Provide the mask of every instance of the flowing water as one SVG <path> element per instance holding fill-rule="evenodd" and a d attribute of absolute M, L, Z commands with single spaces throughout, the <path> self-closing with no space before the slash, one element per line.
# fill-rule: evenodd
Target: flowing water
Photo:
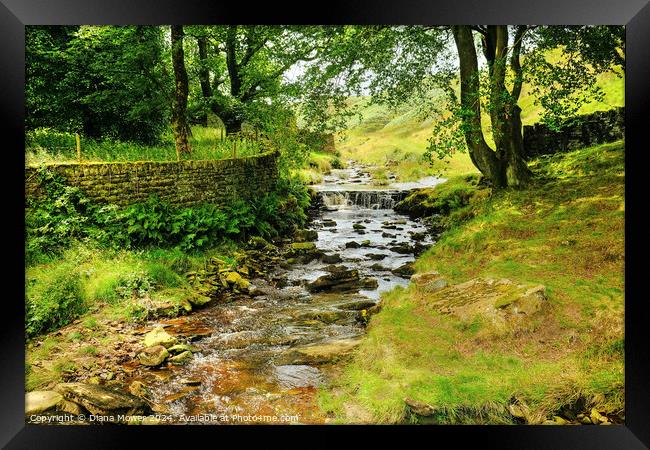
<path fill-rule="evenodd" d="M 134 379 L 141 379 L 150 387 L 151 399 L 159 411 L 171 414 L 177 423 L 322 423 L 326 421 L 315 401 L 318 388 L 337 374 L 337 358 L 356 346 L 365 329 L 365 311 L 379 303 L 380 293 L 408 283 L 408 275 L 395 270 L 415 260 L 414 253 L 434 242 L 423 225 L 393 211 L 394 204 L 405 196 L 410 188 L 436 184 L 442 179 L 425 179 L 424 183 L 396 184 L 380 188 L 371 186 L 368 174 L 359 168 L 332 171 L 317 188 L 322 201 L 320 211 L 310 227 L 318 232 L 317 247 L 327 256 L 307 264 L 294 264 L 285 269 L 277 268 L 277 275 L 287 282 L 275 286 L 262 280 L 251 280 L 263 295 L 208 307 L 189 316 L 160 322 L 168 332 L 194 336 L 197 350 L 192 361 L 184 366 L 134 370 Z M 310 294 L 304 285 L 331 272 L 333 262 L 338 268 L 357 269 L 361 277 L 374 278 L 377 282 L 356 292 L 329 292 Z"/>

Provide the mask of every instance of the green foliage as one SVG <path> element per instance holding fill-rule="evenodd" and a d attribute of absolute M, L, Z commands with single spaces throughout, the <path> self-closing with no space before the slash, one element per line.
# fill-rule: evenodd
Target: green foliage
<path fill-rule="evenodd" d="M 306 219 L 304 210 L 309 204 L 310 198 L 304 186 L 295 179 L 284 178 L 279 181 L 275 190 L 253 201 L 237 201 L 226 207 L 221 207 L 211 204 L 182 208 L 169 205 L 152 195 L 146 202 L 119 208 L 113 205 L 101 206 L 89 202 L 79 189 L 67 186 L 60 177 L 47 170 L 42 170 L 36 173 L 46 194 L 39 200 L 28 199 L 26 215 L 26 259 L 28 264 L 44 260 L 58 254 L 74 240 L 87 240 L 113 248 L 176 247 L 184 251 L 207 249 L 228 240 L 246 239 L 252 235 L 271 237 L 286 234 L 303 225 Z"/>
<path fill-rule="evenodd" d="M 67 325 L 87 310 L 82 293 L 80 275 L 68 267 L 62 269 L 51 275 L 49 281 L 38 283 L 37 279 L 28 283 L 26 301 L 26 333 L 28 337 Z"/>
<path fill-rule="evenodd" d="M 80 132 L 89 137 L 118 139 L 150 144 L 159 141 L 162 130 L 167 126 L 171 83 L 164 61 L 165 46 L 162 28 L 149 26 L 27 26 L 26 31 L 26 121 L 27 129 L 49 126 L 65 132 Z"/>

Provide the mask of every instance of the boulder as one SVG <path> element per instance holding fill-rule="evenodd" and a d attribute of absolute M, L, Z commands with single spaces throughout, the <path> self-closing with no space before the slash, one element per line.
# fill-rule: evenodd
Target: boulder
<path fill-rule="evenodd" d="M 186 351 L 195 352 L 198 350 L 196 347 L 186 344 L 177 344 L 167 349 L 170 354 L 176 354 L 181 353 Z"/>
<path fill-rule="evenodd" d="M 145 335 L 143 343 L 145 347 L 151 347 L 161 345 L 167 348 L 177 343 L 177 338 L 168 334 L 162 327 L 158 326 L 151 331 Z"/>
<path fill-rule="evenodd" d="M 370 277 L 366 277 L 360 280 L 360 287 L 364 289 L 370 289 L 370 290 L 379 288 L 378 287 L 378 281 L 376 278 Z"/>
<path fill-rule="evenodd" d="M 447 287 L 448 283 L 439 273 L 435 271 L 430 272 L 422 273 L 415 274 L 411 276 L 411 282 L 415 284 L 419 290 L 424 291 L 422 292 L 432 293 Z"/>
<path fill-rule="evenodd" d="M 169 353 L 166 348 L 162 345 L 157 345 L 148 347 L 139 353 L 138 357 L 141 364 L 147 366 L 153 367 L 158 366 L 164 362 L 167 357 L 169 357 Z"/>
<path fill-rule="evenodd" d="M 391 271 L 393 274 L 404 278 L 408 278 L 415 273 L 412 262 L 409 262 Z"/>
<path fill-rule="evenodd" d="M 314 365 L 325 364 L 336 361 L 348 356 L 361 342 L 361 337 L 353 338 L 330 340 L 293 349 L 279 357 L 275 364 L 282 365 L 290 365 L 301 364 Z"/>
<path fill-rule="evenodd" d="M 149 414 L 151 410 L 148 404 L 143 400 L 131 394 L 109 388 L 91 384 L 79 383 L 64 383 L 56 386 L 56 390 L 66 399 L 82 406 L 91 413 L 95 415 L 144 415 Z"/>
<path fill-rule="evenodd" d="M 320 277 L 311 283 L 307 283 L 306 287 L 309 292 L 316 292 L 328 290 L 337 291 L 341 291 L 358 290 L 360 278 L 357 270 L 355 269 L 348 270 L 345 268 L 334 271 Z"/>
<path fill-rule="evenodd" d="M 25 414 L 27 415 L 38 414 L 58 408 L 64 400 L 63 396 L 59 393 L 55 391 L 32 391 L 25 394 Z"/>
<path fill-rule="evenodd" d="M 212 299 L 209 297 L 198 293 L 194 293 L 185 299 L 193 306 L 200 307 L 205 305 L 211 301 Z"/>
<path fill-rule="evenodd" d="M 301 242 L 316 241 L 318 238 L 318 233 L 314 230 L 303 229 L 296 231 L 294 235 L 294 240 L 297 242 Z"/>
<path fill-rule="evenodd" d="M 330 264 L 335 264 L 341 262 L 342 260 L 341 256 L 338 254 L 333 254 L 331 255 L 323 255 L 322 259 L 321 259 L 323 263 Z"/>
<path fill-rule="evenodd" d="M 434 407 L 426 403 L 409 398 L 404 398 L 404 401 L 410 411 L 414 414 L 424 417 L 428 417 L 434 415 L 436 411 Z"/>
<path fill-rule="evenodd" d="M 139 381 L 133 381 L 129 386 L 128 388 L 130 393 L 135 396 L 140 397 L 148 397 L 150 394 L 149 390 L 145 384 Z"/>
<path fill-rule="evenodd" d="M 235 288 L 238 290 L 246 292 L 250 286 L 250 282 L 242 277 L 239 273 L 233 271 L 228 273 L 225 278 L 225 280 L 230 286 Z"/>
<path fill-rule="evenodd" d="M 414 248 L 412 247 L 407 243 L 401 243 L 390 247 L 390 250 L 396 253 L 403 254 L 411 254 L 414 252 Z"/>
<path fill-rule="evenodd" d="M 191 351 L 183 351 L 177 355 L 169 358 L 168 362 L 175 365 L 182 365 L 188 362 L 192 359 L 193 356 Z"/>

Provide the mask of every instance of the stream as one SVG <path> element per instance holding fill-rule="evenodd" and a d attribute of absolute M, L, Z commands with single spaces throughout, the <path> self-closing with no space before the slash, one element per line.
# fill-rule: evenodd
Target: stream
<path fill-rule="evenodd" d="M 320 386 L 335 378 L 340 369 L 336 362 L 357 345 L 365 331 L 366 312 L 379 303 L 381 293 L 408 282 L 410 274 L 404 265 L 415 260 L 415 254 L 433 243 L 433 238 L 422 224 L 397 213 L 391 208 L 413 188 L 435 185 L 445 180 L 428 178 L 415 183 L 396 183 L 382 187 L 372 186 L 367 172 L 361 166 L 332 171 L 320 184 L 314 186 L 323 201 L 320 210 L 308 227 L 319 234 L 315 244 L 324 256 L 308 263 L 295 263 L 276 268 L 274 276 L 284 279 L 283 283 L 275 284 L 259 279 L 251 279 L 261 295 L 205 308 L 185 317 L 157 321 L 149 325 L 162 325 L 170 333 L 191 336 L 197 351 L 187 365 L 133 371 L 133 380 L 140 380 L 147 385 L 156 411 L 171 415 L 175 423 L 326 423 L 327 419 L 317 406 L 316 397 Z M 324 290 L 310 293 L 305 284 L 340 269 L 357 269 L 362 280 L 369 280 L 357 291 Z"/>

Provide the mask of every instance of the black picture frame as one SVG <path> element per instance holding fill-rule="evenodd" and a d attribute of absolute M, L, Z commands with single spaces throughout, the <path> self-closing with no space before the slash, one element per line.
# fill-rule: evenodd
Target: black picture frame
<path fill-rule="evenodd" d="M 309 445 L 318 440 L 314 433 L 344 432 L 350 436 L 369 434 L 380 437 L 389 431 L 405 443 L 425 439 L 434 446 L 447 437 L 456 445 L 475 439 L 482 446 L 505 448 L 545 448 L 634 449 L 650 447 L 650 357 L 646 347 L 650 339 L 647 297 L 643 282 L 645 238 L 641 233 L 644 198 L 643 156 L 646 146 L 642 140 L 648 121 L 650 66 L 650 6 L 646 0 L 549 0 L 533 2 L 510 0 L 401 1 L 331 1 L 313 5 L 281 5 L 276 2 L 262 3 L 154 0 L 0 0 L 0 34 L 1 38 L 0 103 L 3 153 L 4 211 L 3 222 L 11 237 L 5 236 L 4 244 L 11 243 L 10 252 L 5 252 L 5 284 L 12 287 L 4 293 L 0 309 L 3 319 L 0 329 L 0 388 L 2 392 L 0 408 L 0 444 L 5 448 L 27 449 L 46 448 L 118 448 L 142 437 L 149 445 L 170 444 L 177 439 L 188 444 L 198 437 L 211 444 L 225 445 L 223 439 L 236 433 L 241 440 L 250 432 L 251 427 L 142 427 L 106 426 L 97 427 L 25 425 L 24 416 L 24 269 L 19 262 L 24 259 L 24 228 L 23 155 L 18 150 L 24 146 L 24 25 L 101 24 L 201 24 L 224 23 L 261 24 L 442 24 L 504 23 L 511 24 L 626 24 L 626 142 L 631 151 L 626 154 L 626 195 L 631 198 L 626 207 L 626 241 L 625 360 L 626 424 L 606 427 L 511 426 L 371 426 L 361 430 L 358 426 L 276 427 L 253 426 L 254 431 L 267 433 L 287 444 Z"/>

